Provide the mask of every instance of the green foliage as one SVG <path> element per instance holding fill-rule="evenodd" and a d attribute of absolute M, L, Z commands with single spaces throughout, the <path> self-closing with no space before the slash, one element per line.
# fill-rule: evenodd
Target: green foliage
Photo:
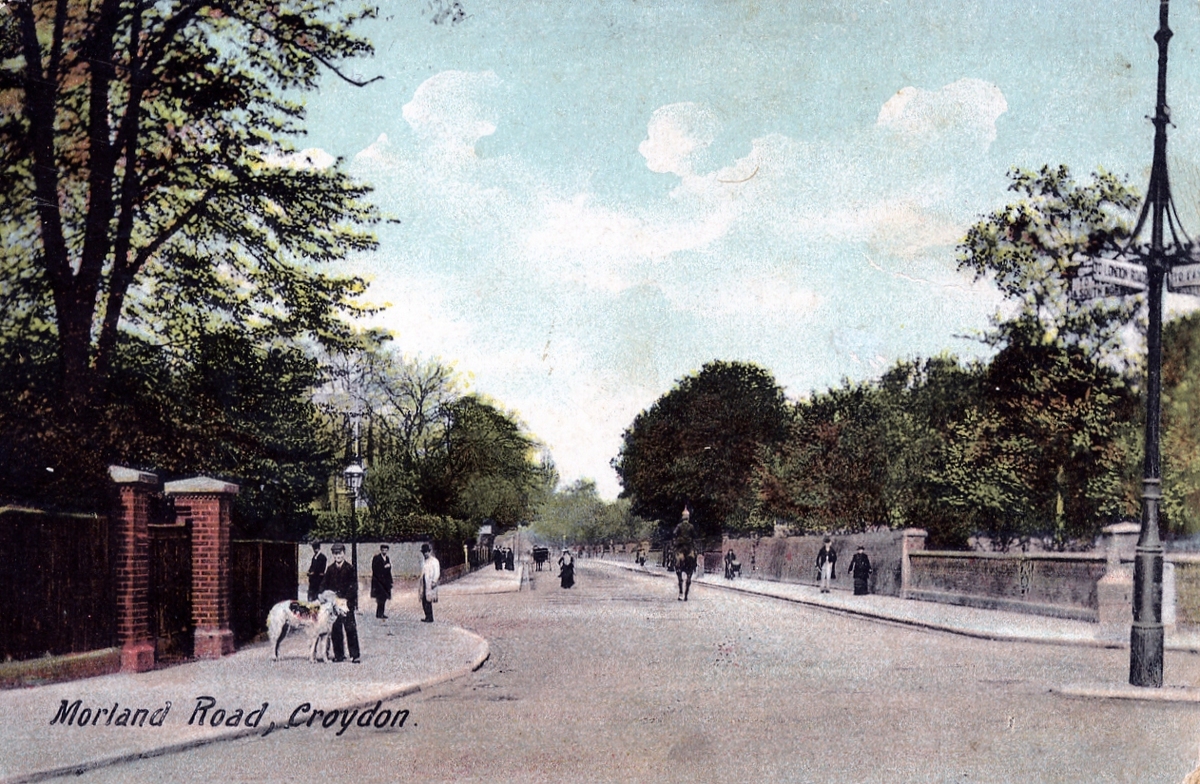
<path fill-rule="evenodd" d="M 368 191 L 333 165 L 294 155 L 293 140 L 304 134 L 302 92 L 316 87 L 319 75 L 346 59 L 371 53 L 369 43 L 353 34 L 353 26 L 373 10 L 343 13 L 333 0 L 219 2 L 106 0 L 91 4 L 34 0 L 0 5 L 0 215 L 5 239 L 0 254 L 0 290 L 5 298 L 0 331 L 9 359 L 37 353 L 19 372 L 30 375 L 10 400 L 32 418 L 14 448 L 48 467 L 67 466 L 71 481 L 90 487 L 101 479 L 105 463 L 129 458 L 122 448 L 133 391 L 150 393 L 147 417 L 188 430 L 202 427 L 185 415 L 191 400 L 172 413 L 167 391 L 146 388 L 167 380 L 204 395 L 183 365 L 206 366 L 214 337 L 236 328 L 252 333 L 255 352 L 306 337 L 334 343 L 350 335 L 343 315 L 362 311 L 354 303 L 363 281 L 321 272 L 317 266 L 375 247 L 369 229 L 379 218 L 364 198 Z M 282 437 L 255 431 L 250 419 L 273 414 L 260 411 L 228 414 L 236 440 L 191 472 L 219 468 L 247 477 L 277 460 L 267 452 L 291 450 Z M 238 507 L 257 506 L 254 517 L 270 517 L 280 504 L 288 517 L 310 482 L 299 476 L 280 476 L 278 488 L 261 481 L 262 503 L 243 497 Z M 134 418 L 135 435 L 169 456 L 209 438 L 183 432 L 174 448 L 162 431 Z M 295 425 L 298 412 L 276 412 Z M 244 444 L 259 453 L 233 456 Z M 156 452 L 133 458 L 148 465 Z"/>
<path fill-rule="evenodd" d="M 452 370 L 436 361 L 411 360 L 386 347 L 387 335 L 371 332 L 358 337 L 358 346 L 325 356 L 330 380 L 314 395 L 331 438 L 340 445 L 343 466 L 357 454 L 367 466 L 364 488 L 373 516 L 387 532 L 409 531 L 415 515 L 468 521 L 476 527 L 486 519 L 502 530 L 526 520 L 554 480 L 552 464 L 539 458 L 539 447 L 514 416 L 475 395 L 464 396 Z"/>
<path fill-rule="evenodd" d="M 933 547 L 963 546 L 971 530 L 963 525 L 963 514 L 944 503 L 937 473 L 944 467 L 946 444 L 952 426 L 975 401 L 978 393 L 979 370 L 961 367 L 951 356 L 897 364 L 876 383 L 843 386 L 798 403 L 789 438 L 764 458 L 755 481 L 758 520 L 786 520 L 795 531 L 820 532 L 862 530 L 877 526 L 926 528 Z M 760 523 L 756 530 L 765 533 L 770 529 Z"/>
<path fill-rule="evenodd" d="M 977 526 L 1003 548 L 1016 541 L 1039 537 L 1060 550 L 1073 542 L 1090 542 L 1109 519 L 1128 513 L 1122 480 L 1125 461 L 1123 430 L 1135 416 L 1137 400 L 1117 373 L 1092 361 L 1081 349 L 1042 342 L 1040 327 L 1030 324 L 1024 333 L 1012 326 L 1010 342 L 987 368 L 982 403 L 956 428 L 943 478 L 948 488 L 947 501 L 972 516 Z M 1014 338 L 1022 333 L 1028 338 L 1022 342 Z"/>
<path fill-rule="evenodd" d="M 502 529 L 512 527 L 530 518 L 533 509 L 546 487 L 543 465 L 537 461 L 537 446 L 513 416 L 477 396 L 468 395 L 453 402 L 443 408 L 445 427 L 440 447 L 426 456 L 426 466 L 422 469 L 421 494 L 424 507 L 433 513 L 478 521 L 491 520 Z"/>
<path fill-rule="evenodd" d="M 1093 174 L 1089 182 L 1077 184 L 1066 167 L 1043 167 L 1037 172 L 1015 169 L 1009 173 L 1010 191 L 1019 195 L 1017 200 L 974 223 L 959 247 L 959 268 L 993 281 L 1008 300 L 1019 308 L 1016 314 L 997 320 L 997 328 L 988 340 L 995 345 L 1009 341 L 1006 323 L 1018 323 L 1027 331 L 1035 325 L 1043 340 L 1078 347 L 1094 358 L 1119 346 L 1118 330 L 1135 316 L 1138 304 L 1133 298 L 1080 301 L 1069 297 L 1070 282 L 1078 275 L 1082 262 L 1104 250 L 1115 248 L 1128 237 L 1139 197 L 1125 182 L 1103 171 Z"/>
<path fill-rule="evenodd" d="M 886 512 L 883 507 L 883 486 L 886 476 L 886 458 L 878 394 L 868 385 L 846 385 L 800 403 L 788 437 L 773 456 L 769 471 L 760 472 L 758 486 L 761 502 L 770 514 L 790 520 L 802 531 L 817 532 L 846 529 L 860 530 L 886 521 Z"/>
<path fill-rule="evenodd" d="M 717 361 L 705 364 L 698 374 L 685 377 L 647 410 L 640 413 L 625 432 L 620 453 L 612 463 L 623 484 L 623 496 L 631 499 L 633 512 L 642 517 L 670 523 L 677 520 L 685 502 L 693 508 L 693 524 L 702 537 L 718 535 L 728 520 L 740 515 L 761 450 L 781 442 L 787 433 L 789 410 L 781 389 L 769 372 L 753 364 Z"/>
<path fill-rule="evenodd" d="M 1165 324 L 1163 336 L 1162 459 L 1163 483 L 1162 517 L 1170 534 L 1177 536 L 1193 536 L 1200 533 L 1200 314 L 1192 314 Z"/>
<path fill-rule="evenodd" d="M 475 542 L 478 531 L 478 523 L 419 511 L 400 515 L 380 515 L 377 505 L 357 510 L 353 520 L 348 512 L 321 511 L 315 514 L 310 536 L 330 541 L 350 542 L 356 530 L 357 541 L 430 541 L 459 544 Z"/>
<path fill-rule="evenodd" d="M 583 479 L 553 493 L 541 504 L 531 524 L 532 533 L 540 540 L 551 543 L 601 544 L 611 541 L 639 541 L 650 536 L 652 524 L 632 514 L 630 500 L 621 498 L 614 502 L 606 502 L 599 498 L 594 481 Z"/>

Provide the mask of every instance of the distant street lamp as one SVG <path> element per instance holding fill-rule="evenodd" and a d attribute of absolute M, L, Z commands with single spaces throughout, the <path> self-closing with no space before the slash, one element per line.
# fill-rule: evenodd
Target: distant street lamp
<path fill-rule="evenodd" d="M 344 470 L 344 480 L 350 499 L 350 519 L 351 523 L 352 563 L 357 580 L 357 521 L 356 510 L 359 491 L 363 481 L 364 469 L 357 461 L 348 465 Z"/>
<path fill-rule="evenodd" d="M 1133 614 L 1130 642 L 1130 685 L 1161 688 L 1163 680 L 1164 627 L 1162 621 L 1162 594 L 1164 551 L 1159 534 L 1159 505 L 1161 498 L 1160 438 L 1162 349 L 1162 310 L 1164 282 L 1172 292 L 1200 295 L 1200 255 L 1181 225 L 1170 193 L 1166 149 L 1170 111 L 1166 101 L 1167 47 L 1172 34 L 1168 26 L 1168 0 L 1160 0 L 1160 27 L 1154 37 L 1159 49 L 1153 162 L 1147 196 L 1128 242 L 1084 263 L 1072 285 L 1072 295 L 1083 300 L 1146 291 L 1148 310 L 1145 444 L 1141 528 L 1135 556 Z M 1149 218 L 1149 243 L 1138 241 Z M 1170 243 L 1166 241 L 1165 230 L 1170 232 Z"/>

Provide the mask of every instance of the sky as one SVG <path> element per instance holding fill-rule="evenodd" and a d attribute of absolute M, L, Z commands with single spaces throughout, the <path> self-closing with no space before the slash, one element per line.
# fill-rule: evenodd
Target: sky
<path fill-rule="evenodd" d="M 590 477 L 606 499 L 621 491 L 611 463 L 632 420 L 684 377 L 712 360 L 753 362 L 769 370 L 793 400 L 841 383 L 872 380 L 898 361 L 948 352 L 964 358 L 988 355 L 976 337 L 1003 303 L 993 285 L 956 271 L 956 245 L 973 221 L 1008 201 L 1006 171 L 1066 163 L 1080 178 L 1101 167 L 1145 190 L 1152 148 L 1158 2 L 1154 0 L 1021 2 L 683 0 L 461 0 L 467 18 L 456 26 L 433 25 L 425 0 L 383 0 L 379 19 L 363 27 L 377 53 L 344 69 L 357 78 L 384 77 L 362 88 L 329 77 L 307 99 L 309 136 L 299 142 L 318 161 L 341 160 L 395 223 L 379 229 L 380 247 L 343 267 L 370 280 L 369 301 L 389 306 L 371 321 L 394 332 L 396 347 L 407 355 L 452 363 L 470 387 L 512 411 L 550 452 L 565 483 Z M 1200 2 L 1176 0 L 1171 9 L 1171 183 L 1186 228 L 1200 232 Z"/>

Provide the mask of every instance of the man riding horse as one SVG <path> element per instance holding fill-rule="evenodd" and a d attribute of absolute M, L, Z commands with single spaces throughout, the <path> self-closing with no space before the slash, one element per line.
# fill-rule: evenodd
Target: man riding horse
<path fill-rule="evenodd" d="M 690 510 L 685 506 L 681 516 L 681 521 L 674 531 L 675 567 L 679 586 L 679 593 L 678 600 L 687 601 L 693 574 L 696 568 L 697 562 L 694 546 L 694 530 L 690 522 Z"/>

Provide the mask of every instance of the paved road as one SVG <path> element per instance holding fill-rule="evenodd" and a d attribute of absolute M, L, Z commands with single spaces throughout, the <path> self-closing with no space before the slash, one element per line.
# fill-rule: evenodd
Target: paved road
<path fill-rule="evenodd" d="M 84 774 L 81 781 L 452 781 L 1139 782 L 1179 782 L 1196 763 L 1200 716 L 1194 705 L 1070 699 L 1047 691 L 1054 685 L 1098 680 L 1098 673 L 1124 673 L 1128 663 L 1127 651 L 992 642 L 851 618 L 781 601 L 700 587 L 688 603 L 677 602 L 671 582 L 582 563 L 576 589 L 562 591 L 547 572 L 533 573 L 533 590 L 501 595 L 460 596 L 439 604 L 439 618 L 464 626 L 490 640 L 492 658 L 475 674 L 384 706 L 411 711 L 406 726 L 388 729 L 295 729 Z M 1175 681 L 1200 685 L 1200 656 L 1167 652 L 1167 665 Z"/>

